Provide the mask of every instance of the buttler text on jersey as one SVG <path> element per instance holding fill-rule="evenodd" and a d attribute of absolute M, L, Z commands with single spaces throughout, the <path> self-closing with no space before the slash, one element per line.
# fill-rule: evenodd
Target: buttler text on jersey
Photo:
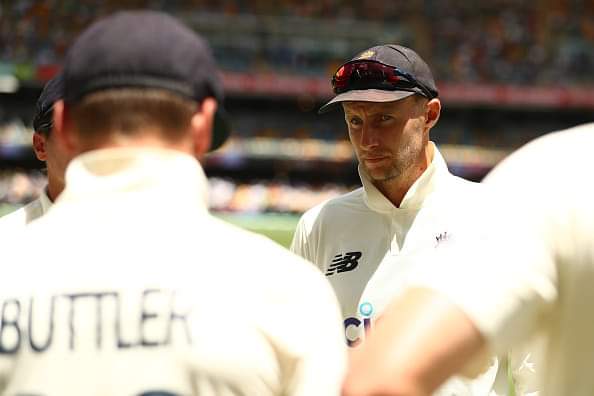
<path fill-rule="evenodd" d="M 188 321 L 190 313 L 188 308 L 182 308 L 181 300 L 175 291 L 155 289 L 144 289 L 134 293 L 123 294 L 117 291 L 100 291 L 58 294 L 44 297 L 8 298 L 0 300 L 0 354 L 16 354 L 23 348 L 29 347 L 34 353 L 41 353 L 52 348 L 75 351 L 80 348 L 100 350 L 106 348 L 124 349 L 166 346 L 178 341 L 191 344 L 192 340 Z"/>

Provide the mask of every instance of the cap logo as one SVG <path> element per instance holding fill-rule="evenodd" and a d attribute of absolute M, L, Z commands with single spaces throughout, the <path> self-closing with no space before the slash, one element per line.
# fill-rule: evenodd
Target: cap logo
<path fill-rule="evenodd" d="M 375 52 L 370 50 L 367 50 L 359 55 L 356 59 L 367 59 L 375 55 Z"/>

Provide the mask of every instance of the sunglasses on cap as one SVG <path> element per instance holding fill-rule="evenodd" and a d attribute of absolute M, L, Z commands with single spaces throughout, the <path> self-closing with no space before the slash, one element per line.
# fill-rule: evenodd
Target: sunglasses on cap
<path fill-rule="evenodd" d="M 436 96 L 426 87 L 408 73 L 396 67 L 387 65 L 376 61 L 368 60 L 356 60 L 347 63 L 341 66 L 334 75 L 332 79 L 332 86 L 335 94 L 340 94 L 352 90 L 370 89 L 391 90 L 400 90 L 416 92 L 430 99 Z"/>

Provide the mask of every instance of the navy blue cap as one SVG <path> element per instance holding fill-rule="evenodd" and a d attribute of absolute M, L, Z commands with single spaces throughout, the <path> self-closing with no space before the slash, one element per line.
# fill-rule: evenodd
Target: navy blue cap
<path fill-rule="evenodd" d="M 426 89 L 429 94 L 429 98 L 433 98 L 438 97 L 438 91 L 431 70 L 427 64 L 414 50 L 400 45 L 390 44 L 371 47 L 359 53 L 345 64 L 358 61 L 375 61 L 386 65 L 395 67 L 403 71 L 411 76 Z M 348 101 L 387 102 L 404 99 L 416 93 L 427 97 L 424 90 L 419 87 L 398 90 L 364 89 L 353 89 L 339 94 L 319 109 L 319 113 L 323 113 L 333 109 L 337 103 Z"/>
<path fill-rule="evenodd" d="M 75 103 L 88 94 L 107 89 L 132 87 L 164 89 L 198 102 L 207 97 L 213 97 L 217 100 L 219 109 L 215 115 L 211 151 L 222 145 L 230 134 L 230 126 L 222 105 L 224 97 L 222 84 L 219 78 L 217 67 L 209 47 L 205 40 L 196 33 L 171 16 L 164 13 L 153 11 L 126 11 L 119 12 L 94 23 L 79 36 L 68 52 L 64 66 L 64 97 L 66 103 Z"/>
<path fill-rule="evenodd" d="M 63 78 L 62 74 L 58 74 L 46 83 L 36 103 L 36 112 L 33 119 L 33 127 L 35 132 L 43 133 L 47 134 L 50 133 L 53 127 L 53 106 L 55 102 L 63 98 Z"/>

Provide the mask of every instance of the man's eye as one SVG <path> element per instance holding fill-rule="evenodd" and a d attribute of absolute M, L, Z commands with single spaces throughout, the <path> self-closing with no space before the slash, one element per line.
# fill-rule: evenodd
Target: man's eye
<path fill-rule="evenodd" d="M 389 121 L 393 119 L 393 117 L 389 115 L 381 115 L 380 119 L 382 122 L 387 121 Z"/>
<path fill-rule="evenodd" d="M 357 126 L 362 124 L 361 119 L 356 117 L 354 117 L 349 119 L 349 124 Z"/>

